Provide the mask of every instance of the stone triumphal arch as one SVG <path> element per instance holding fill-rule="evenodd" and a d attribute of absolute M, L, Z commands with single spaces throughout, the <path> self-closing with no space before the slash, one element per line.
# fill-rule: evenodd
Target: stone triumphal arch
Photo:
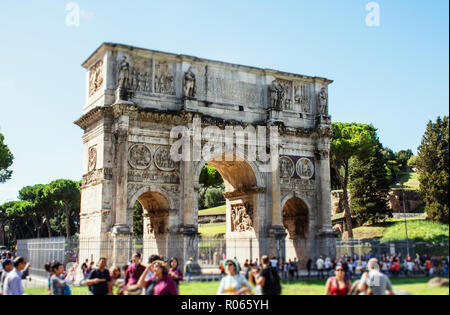
<path fill-rule="evenodd" d="M 120 264 L 129 260 L 135 201 L 143 207 L 144 256 L 156 253 L 169 257 L 176 256 L 185 261 L 189 257 L 197 257 L 198 236 L 198 200 L 200 172 L 206 163 L 216 168 L 225 180 L 227 242 L 234 245 L 232 255 L 240 259 L 253 258 L 266 254 L 302 260 L 319 255 L 332 255 L 335 250 L 330 207 L 329 145 L 331 134 L 331 119 L 328 113 L 328 85 L 333 82 L 324 78 L 300 75 L 179 55 L 115 44 L 104 43 L 82 64 L 86 71 L 86 99 L 82 117 L 74 122 L 83 129 L 83 172 L 81 210 L 80 259 L 107 257 L 111 263 Z M 201 130 L 210 127 L 218 127 L 233 144 L 234 138 L 224 131 L 231 127 L 275 130 L 280 142 L 273 148 L 268 137 L 263 150 L 273 158 L 276 151 L 276 164 L 270 171 L 264 170 L 261 158 L 250 159 L 247 151 L 224 145 L 214 156 L 175 160 L 171 148 L 181 137 L 174 138 L 171 134 L 176 127 L 186 127 L 188 143 L 195 143 L 194 121 Z M 200 132 L 199 145 L 204 146 L 205 140 Z"/>

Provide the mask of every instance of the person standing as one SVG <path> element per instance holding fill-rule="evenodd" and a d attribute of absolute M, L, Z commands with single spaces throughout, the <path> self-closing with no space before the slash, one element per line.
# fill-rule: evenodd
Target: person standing
<path fill-rule="evenodd" d="M 89 289 L 92 295 L 111 295 L 112 293 L 111 279 L 109 271 L 106 268 L 107 262 L 106 258 L 100 258 L 98 264 L 98 268 L 94 269 L 89 275 L 85 283 L 89 286 Z"/>
<path fill-rule="evenodd" d="M 252 266 L 249 271 L 249 275 L 248 280 L 252 287 L 253 285 L 254 289 L 254 295 L 263 295 L 262 288 L 261 286 L 257 284 L 257 280 L 256 280 L 260 275 L 260 267 L 258 266 Z"/>
<path fill-rule="evenodd" d="M 128 287 L 131 286 L 135 287 L 145 269 L 147 269 L 141 263 L 141 257 L 140 253 L 135 253 L 132 257 L 132 263 L 127 269 L 124 280 L 124 290 L 128 290 Z M 134 287 L 133 290 L 131 291 L 134 291 Z"/>
<path fill-rule="evenodd" d="M 71 291 L 67 281 L 64 279 L 66 279 L 70 278 L 75 270 L 74 266 L 70 269 L 68 274 L 64 278 L 64 265 L 58 262 L 56 262 L 52 264 L 51 268 L 53 272 L 53 274 L 50 279 L 50 294 L 53 295 L 71 295 Z"/>
<path fill-rule="evenodd" d="M 23 295 L 24 291 L 22 283 L 22 272 L 25 268 L 27 264 L 25 258 L 19 256 L 15 258 L 13 263 L 14 269 L 8 273 L 3 286 L 3 295 Z"/>
<path fill-rule="evenodd" d="M 311 258 L 309 258 L 306 265 L 306 268 L 308 272 L 308 280 L 310 280 L 311 274 L 312 265 L 312 261 Z"/>
<path fill-rule="evenodd" d="M 174 257 L 172 257 L 169 262 L 170 268 L 168 273 L 174 280 L 178 288 L 180 282 L 183 281 L 183 276 L 182 272 L 178 267 L 178 259 Z"/>
<path fill-rule="evenodd" d="M 187 277 L 186 282 L 190 282 L 191 277 L 193 268 L 193 259 L 191 256 L 187 262 L 186 262 L 185 266 L 184 270 L 185 268 L 186 279 Z"/>
<path fill-rule="evenodd" d="M 380 272 L 380 268 L 378 264 L 378 260 L 375 258 L 369 259 L 368 268 L 368 272 L 364 273 L 361 278 L 358 290 L 361 292 L 366 292 L 367 295 L 393 295 L 392 285 L 388 277 Z"/>
<path fill-rule="evenodd" d="M 221 280 L 219 288 L 217 294 L 220 295 L 250 295 L 252 292 L 252 287 L 245 277 L 236 272 L 237 270 L 237 263 L 233 260 L 227 260 L 225 266 L 226 264 L 226 269 L 227 275 Z"/>
<path fill-rule="evenodd" d="M 3 292 L 3 286 L 6 278 L 10 272 L 14 269 L 12 260 L 6 259 L 2 262 L 2 264 L 3 270 L 0 281 L 0 288 Z"/>
<path fill-rule="evenodd" d="M 83 264 L 82 263 L 81 269 L 83 274 L 83 278 L 86 279 L 89 274 L 89 269 L 88 264 L 89 260 L 87 258 Z"/>
<path fill-rule="evenodd" d="M 316 262 L 316 266 L 318 273 L 318 279 L 322 279 L 323 277 L 324 263 L 324 261 L 321 255 L 317 260 Z"/>
<path fill-rule="evenodd" d="M 326 286 L 325 294 L 328 295 L 334 295 L 338 296 L 339 295 L 343 296 L 344 295 L 348 295 L 350 291 L 352 285 L 350 280 L 345 278 L 345 274 L 346 274 L 344 269 L 342 266 L 338 266 L 335 270 L 335 276 L 328 279 Z"/>
<path fill-rule="evenodd" d="M 137 284 L 139 287 L 146 290 L 146 295 L 178 295 L 178 289 L 176 284 L 173 278 L 168 275 L 168 266 L 162 261 L 159 260 L 155 261 L 147 267 L 142 275 Z M 154 273 L 152 277 L 146 281 L 147 273 L 152 269 Z"/>
<path fill-rule="evenodd" d="M 281 289 L 280 278 L 276 267 L 272 267 L 271 261 L 268 256 L 263 256 L 261 260 L 263 267 L 262 271 L 259 275 L 255 274 L 256 282 L 257 285 L 261 286 L 263 295 L 281 295 Z"/>

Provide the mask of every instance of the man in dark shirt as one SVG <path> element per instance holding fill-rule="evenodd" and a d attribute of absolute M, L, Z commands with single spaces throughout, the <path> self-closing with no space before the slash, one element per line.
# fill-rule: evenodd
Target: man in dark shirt
<path fill-rule="evenodd" d="M 276 267 L 272 267 L 270 260 L 268 256 L 263 256 L 261 260 L 263 268 L 259 276 L 256 277 L 256 284 L 261 285 L 263 295 L 281 295 L 281 289 L 280 278 Z"/>
<path fill-rule="evenodd" d="M 106 258 L 100 258 L 97 269 L 95 269 L 90 273 L 86 282 L 86 285 L 88 285 L 90 290 L 93 295 L 111 295 L 112 293 L 111 279 L 109 271 L 106 268 L 107 262 Z"/>

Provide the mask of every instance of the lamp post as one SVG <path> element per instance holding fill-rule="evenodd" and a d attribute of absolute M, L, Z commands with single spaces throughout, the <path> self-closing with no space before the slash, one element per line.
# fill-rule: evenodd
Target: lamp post
<path fill-rule="evenodd" d="M 407 255 L 407 260 L 410 255 L 409 246 L 408 232 L 407 225 L 406 211 L 405 204 L 405 197 L 403 183 L 400 179 L 400 186 L 402 191 L 403 211 L 404 215 L 405 231 L 406 237 Z"/>

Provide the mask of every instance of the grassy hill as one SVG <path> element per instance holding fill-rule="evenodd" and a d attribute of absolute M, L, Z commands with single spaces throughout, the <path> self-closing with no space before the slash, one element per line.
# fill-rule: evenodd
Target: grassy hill
<path fill-rule="evenodd" d="M 223 206 L 220 206 L 212 208 L 201 210 L 199 210 L 199 214 L 225 214 L 226 212 L 226 205 L 221 205 Z"/>
<path fill-rule="evenodd" d="M 371 226 L 364 226 L 353 229 L 355 239 L 368 239 L 379 238 L 381 242 L 398 241 L 405 239 L 405 227 L 403 219 L 390 219 L 383 223 Z M 427 242 L 440 243 L 445 240 L 448 240 L 449 236 L 449 225 L 437 223 L 421 219 L 408 219 L 407 222 L 408 234 L 408 238 L 417 242 Z"/>
<path fill-rule="evenodd" d="M 419 186 L 418 173 L 414 172 L 400 172 L 400 180 L 403 184 L 404 189 L 411 190 L 419 190 Z M 390 187 L 393 188 L 401 188 L 400 185 L 394 185 Z"/>

